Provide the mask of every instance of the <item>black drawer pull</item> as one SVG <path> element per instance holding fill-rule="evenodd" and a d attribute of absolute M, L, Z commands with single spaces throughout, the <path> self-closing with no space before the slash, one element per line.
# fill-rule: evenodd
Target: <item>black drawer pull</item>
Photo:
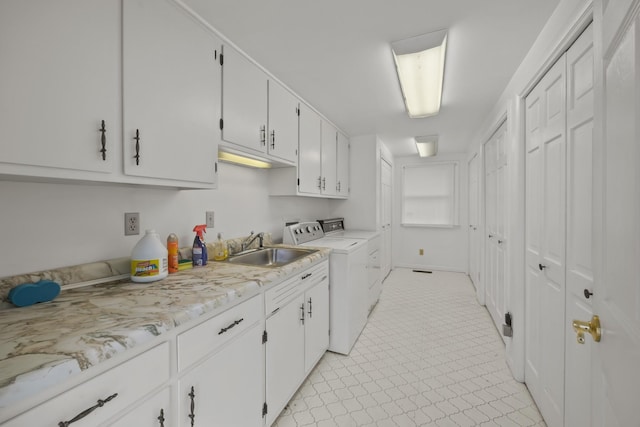
<path fill-rule="evenodd" d="M 308 301 L 309 307 L 309 312 L 308 310 L 309 318 L 312 318 L 312 298 L 310 297 Z"/>
<path fill-rule="evenodd" d="M 191 427 L 194 427 L 195 419 L 195 394 L 194 387 L 192 386 L 189 394 L 188 395 L 190 398 L 190 411 L 191 413 L 187 416 L 190 418 L 191 422 Z"/>
<path fill-rule="evenodd" d="M 103 400 L 101 399 L 98 400 L 96 405 L 85 410 L 80 413 L 70 420 L 68 421 L 62 421 L 58 423 L 58 427 L 66 427 L 73 423 L 82 419 L 97 409 L 103 406 L 110 401 L 115 398 L 119 394 L 115 393 Z"/>
<path fill-rule="evenodd" d="M 134 138 L 134 139 L 136 142 L 135 146 L 135 150 L 136 154 L 135 153 L 134 157 L 136 160 L 136 165 L 139 165 L 140 154 L 140 142 L 139 129 L 136 129 L 136 135 Z"/>
<path fill-rule="evenodd" d="M 308 273 L 304 275 L 301 278 L 301 280 L 304 280 L 312 276 L 312 273 Z"/>
<path fill-rule="evenodd" d="M 218 335 L 220 335 L 226 332 L 242 322 L 244 319 L 242 318 L 233 322 L 228 326 L 226 328 L 224 327 L 219 331 Z"/>
<path fill-rule="evenodd" d="M 102 154 L 102 161 L 106 161 L 106 133 L 106 129 L 105 122 L 103 119 L 101 122 L 101 127 L 99 131 L 101 132 L 101 150 L 99 150 Z"/>
<path fill-rule="evenodd" d="M 161 408 L 159 417 L 157 418 L 159 422 L 160 427 L 164 427 L 164 420 L 165 422 L 164 414 L 164 410 Z"/>

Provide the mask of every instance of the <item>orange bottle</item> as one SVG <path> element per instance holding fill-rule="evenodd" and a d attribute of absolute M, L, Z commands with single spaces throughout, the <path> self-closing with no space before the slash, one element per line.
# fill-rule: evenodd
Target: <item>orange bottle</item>
<path fill-rule="evenodd" d="M 178 272 L 179 257 L 178 254 L 178 238 L 176 234 L 172 233 L 167 238 L 168 263 L 168 270 L 169 274 Z"/>

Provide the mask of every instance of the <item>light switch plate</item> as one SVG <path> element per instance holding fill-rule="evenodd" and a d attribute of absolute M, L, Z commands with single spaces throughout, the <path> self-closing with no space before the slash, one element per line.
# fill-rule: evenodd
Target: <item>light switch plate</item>
<path fill-rule="evenodd" d="M 206 226 L 209 230 L 210 229 L 214 228 L 214 211 L 206 211 Z"/>

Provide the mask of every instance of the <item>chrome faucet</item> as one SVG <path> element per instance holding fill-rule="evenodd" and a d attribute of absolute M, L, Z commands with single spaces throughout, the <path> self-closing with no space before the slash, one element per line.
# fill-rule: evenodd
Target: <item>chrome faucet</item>
<path fill-rule="evenodd" d="M 263 247 L 263 243 L 264 233 L 262 232 L 255 234 L 252 230 L 251 233 L 241 244 L 241 251 L 245 251 L 249 245 L 250 246 L 256 239 L 259 239 L 259 248 L 262 249 Z"/>

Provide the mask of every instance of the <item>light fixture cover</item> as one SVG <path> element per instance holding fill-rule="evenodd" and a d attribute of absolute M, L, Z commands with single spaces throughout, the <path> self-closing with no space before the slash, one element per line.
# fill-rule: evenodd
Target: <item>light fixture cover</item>
<path fill-rule="evenodd" d="M 271 168 L 272 166 L 270 163 L 242 155 L 232 153 L 225 151 L 220 150 L 218 153 L 218 159 L 225 162 L 245 166 L 256 168 Z"/>
<path fill-rule="evenodd" d="M 438 139 L 438 135 L 433 135 L 431 136 L 421 136 L 415 137 L 416 145 L 417 150 L 420 157 L 429 157 L 437 155 Z"/>
<path fill-rule="evenodd" d="M 399 81 L 405 104 L 409 117 L 414 118 L 427 117 L 438 113 L 441 105 L 446 47 L 447 31 L 443 30 L 395 42 L 391 45 Z"/>

